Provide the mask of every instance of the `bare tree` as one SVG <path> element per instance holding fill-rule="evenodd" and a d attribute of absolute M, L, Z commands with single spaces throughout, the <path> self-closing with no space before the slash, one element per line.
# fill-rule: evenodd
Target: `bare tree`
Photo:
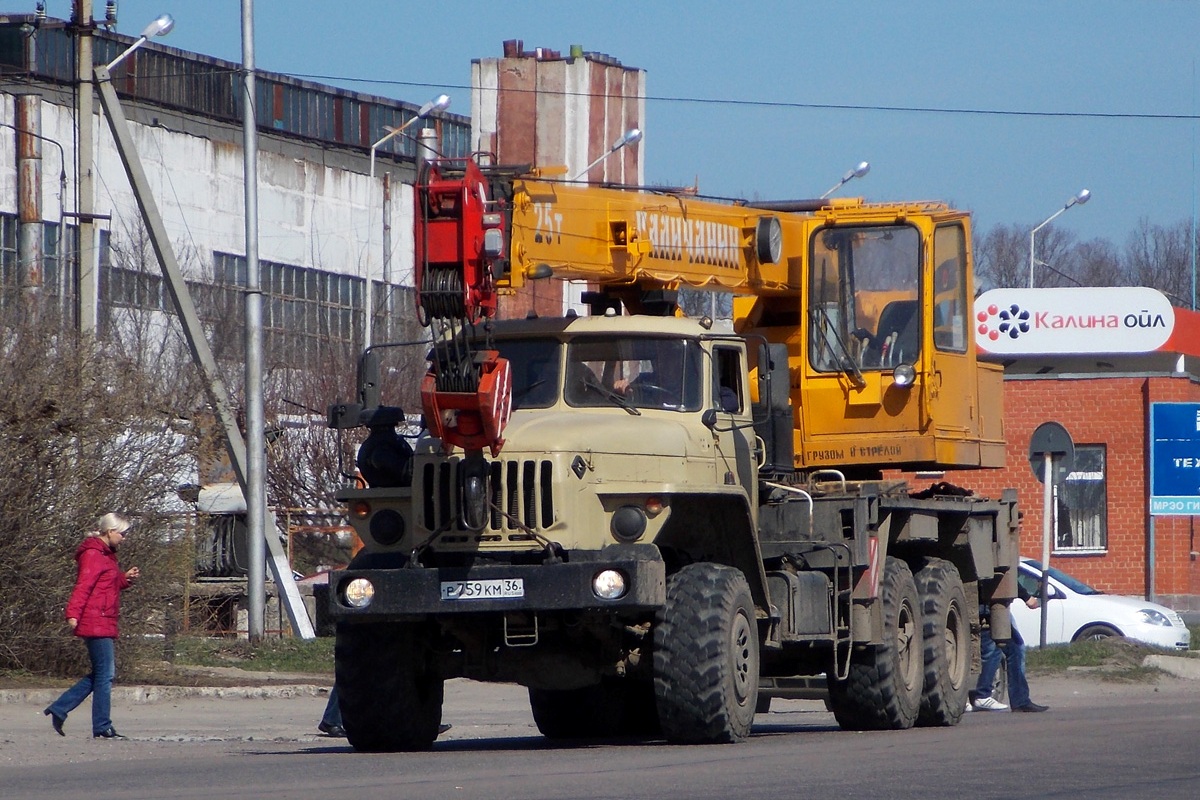
<path fill-rule="evenodd" d="M 75 577 L 74 551 L 86 531 L 94 527 L 100 514 L 114 509 L 135 519 L 135 529 L 126 544 L 126 562 L 142 566 L 144 579 L 124 597 L 122 623 L 124 635 L 118 644 L 124 652 L 144 641 L 137 633 L 160 630 L 170 584 L 186 576 L 187 551 L 171 522 L 176 483 L 187 468 L 187 421 L 174 413 L 176 384 L 147 379 L 137 365 L 90 340 L 79 341 L 42 322 L 16 322 L 0 308 L 0 354 L 6 366 L 0 375 L 0 481 L 6 490 L 0 494 L 0 634 L 0 667 L 45 672 L 75 672 L 87 659 L 64 627 L 63 609 Z"/>
<path fill-rule="evenodd" d="M 1096 238 L 1078 244 L 1073 248 L 1072 261 L 1074 265 L 1073 273 L 1083 286 L 1120 286 L 1129 285 L 1129 281 L 1118 251 L 1108 239 Z"/>
<path fill-rule="evenodd" d="M 981 292 L 996 288 L 1008 288 L 1028 285 L 1028 231 L 1023 232 L 1019 226 L 1002 224 L 993 227 L 981 238 L 977 238 L 975 247 L 976 291 Z"/>
<path fill-rule="evenodd" d="M 1129 235 L 1125 250 L 1126 271 L 1133 284 L 1155 288 L 1167 295 L 1175 305 L 1191 306 L 1192 289 L 1191 244 L 1191 226 L 1183 221 L 1170 226 L 1151 224 L 1148 219 L 1142 218 L 1134 232 Z"/>

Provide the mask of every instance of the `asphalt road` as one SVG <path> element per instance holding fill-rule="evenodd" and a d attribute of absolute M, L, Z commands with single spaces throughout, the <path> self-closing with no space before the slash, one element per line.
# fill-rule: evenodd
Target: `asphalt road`
<path fill-rule="evenodd" d="M 732 746 L 668 746 L 658 742 L 549 743 L 536 732 L 522 688 L 452 681 L 447 686 L 444 720 L 454 725 L 427 754 L 357 754 L 342 740 L 322 736 L 314 729 L 326 699 L 318 686 L 219 690 L 205 696 L 133 698 L 127 691 L 114 700 L 114 718 L 126 741 L 91 740 L 87 703 L 68 719 L 65 739 L 54 734 L 41 710 L 53 694 L 33 692 L 0 703 L 0 797 L 99 800 L 106 798 L 234 798 L 379 797 L 455 799 L 486 798 L 738 798 L 922 798 L 1194 798 L 1200 795 L 1200 691 L 1197 682 L 1165 677 L 1155 684 L 1117 685 L 1084 676 L 1034 680 L 1034 699 L 1053 706 L 1047 714 L 971 713 L 956 727 L 873 733 L 841 732 L 820 701 L 775 700 L 770 713 L 759 715 L 750 741 Z"/>

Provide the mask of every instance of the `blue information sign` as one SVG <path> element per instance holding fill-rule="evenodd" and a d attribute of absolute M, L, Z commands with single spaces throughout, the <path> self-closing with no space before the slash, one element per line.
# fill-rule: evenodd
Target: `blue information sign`
<path fill-rule="evenodd" d="M 1200 515 L 1200 403 L 1152 403 L 1150 411 L 1150 514 L 1155 515 Z"/>

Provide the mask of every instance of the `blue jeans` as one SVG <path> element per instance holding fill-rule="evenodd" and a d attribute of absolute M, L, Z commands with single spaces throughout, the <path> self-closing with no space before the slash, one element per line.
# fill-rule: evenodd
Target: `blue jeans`
<path fill-rule="evenodd" d="M 338 695 L 336 682 L 330 690 L 328 701 L 321 720 L 321 723 L 331 727 L 342 727 L 342 719 L 338 702 Z"/>
<path fill-rule="evenodd" d="M 1028 705 L 1031 701 L 1029 688 L 1025 672 L 1025 644 L 1019 631 L 1015 624 L 1011 626 L 1012 637 L 1003 647 L 1003 654 L 1006 658 L 1009 705 L 1013 709 Z M 982 632 L 981 641 L 981 657 L 982 665 L 975 692 L 977 696 L 990 696 L 995 676 L 1000 664 L 1002 655 L 1001 649 L 991 637 L 989 629 L 985 628 Z"/>
<path fill-rule="evenodd" d="M 92 729 L 93 735 L 106 731 L 113 726 L 111 719 L 111 689 L 115 674 L 115 657 L 114 638 L 84 638 L 92 667 L 92 671 L 60 696 L 48 709 L 53 714 L 64 719 L 91 694 L 92 698 Z"/>

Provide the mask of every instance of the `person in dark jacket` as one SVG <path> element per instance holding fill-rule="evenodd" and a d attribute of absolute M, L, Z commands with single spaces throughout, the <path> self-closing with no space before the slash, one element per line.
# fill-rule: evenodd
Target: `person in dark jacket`
<path fill-rule="evenodd" d="M 51 718 L 54 731 L 64 736 L 63 726 L 68 714 L 92 694 L 92 730 L 94 738 L 124 738 L 117 733 L 111 720 L 111 688 L 115 673 L 115 641 L 117 637 L 121 593 L 140 576 L 138 566 L 122 571 L 119 566 L 116 553 L 130 526 L 128 521 L 114 512 L 101 517 L 97 531 L 89 533 L 76 550 L 77 576 L 74 588 L 65 610 L 66 621 L 75 635 L 85 640 L 92 669 L 90 673 L 65 692 L 43 712 Z"/>

